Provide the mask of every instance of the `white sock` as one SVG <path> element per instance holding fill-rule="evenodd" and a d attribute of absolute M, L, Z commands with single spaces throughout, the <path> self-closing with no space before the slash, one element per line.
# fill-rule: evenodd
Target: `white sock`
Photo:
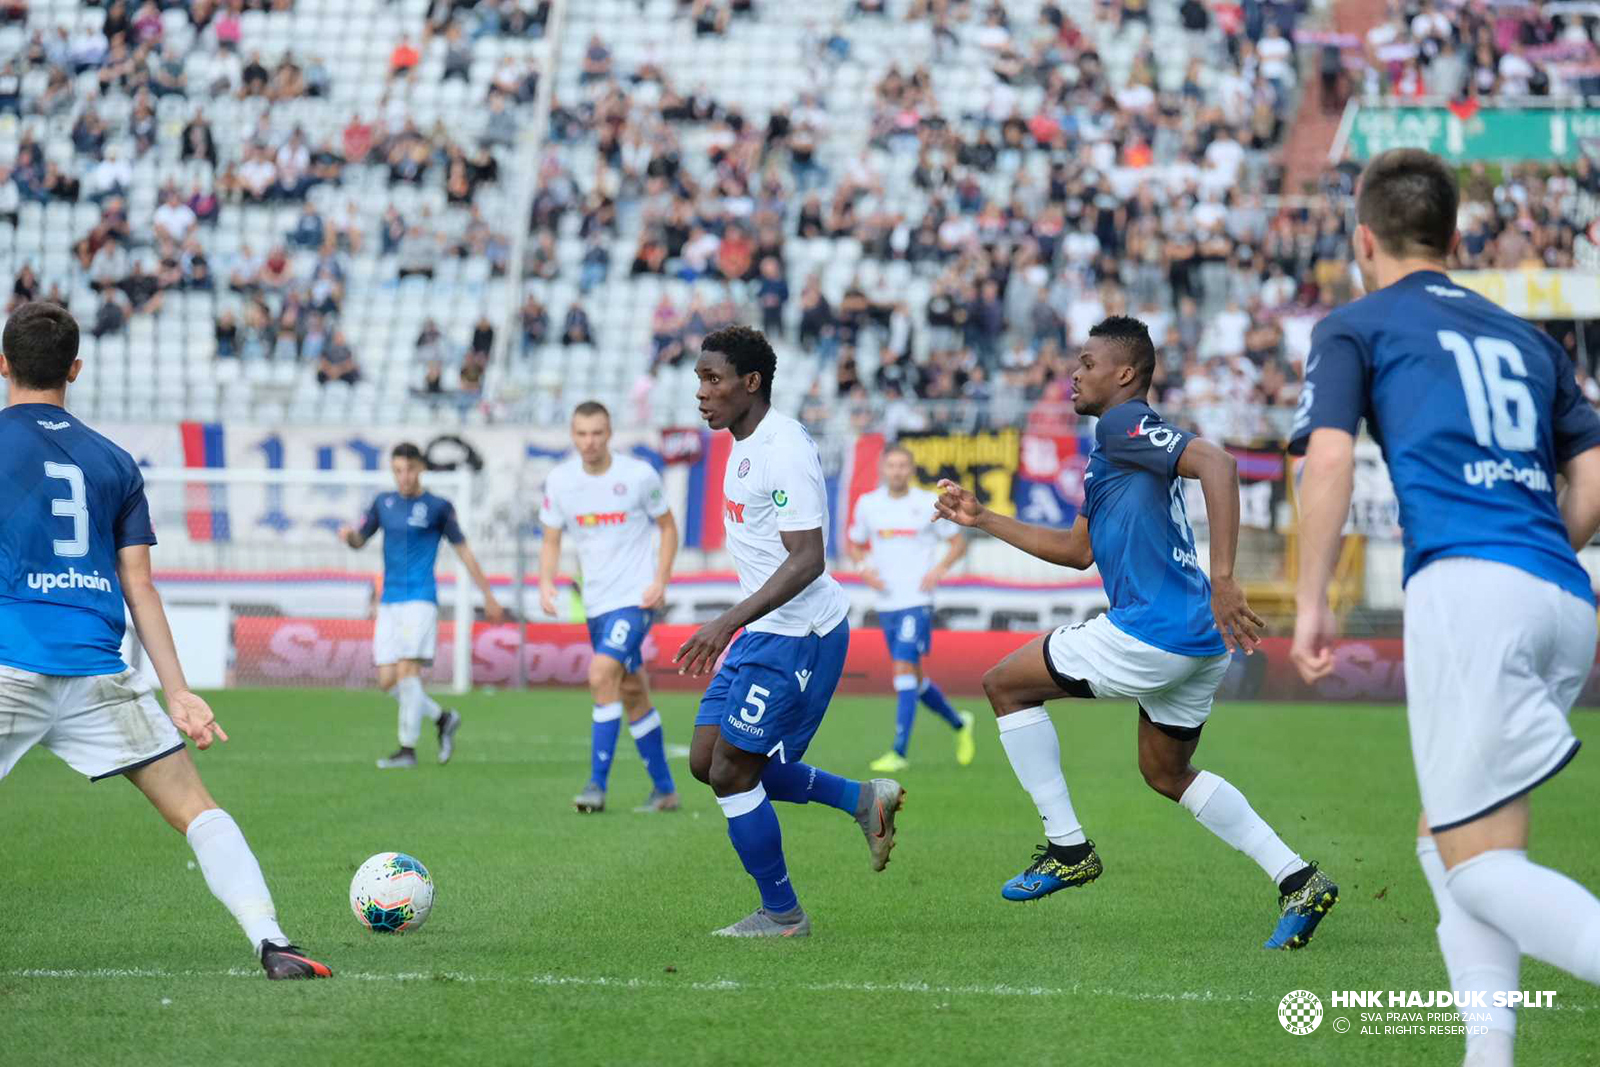
<path fill-rule="evenodd" d="M 224 810 L 212 808 L 200 813 L 187 827 L 186 834 L 208 886 L 215 897 L 225 905 L 239 923 L 254 949 L 258 950 L 263 939 L 284 945 L 288 942 L 277 922 L 273 903 L 258 863 L 234 820 Z"/>
<path fill-rule="evenodd" d="M 412 700 L 420 710 L 422 716 L 432 722 L 437 722 L 442 716 L 442 707 L 426 693 L 420 677 L 413 675 L 400 680 L 397 685 L 404 695 L 404 699 Z"/>
<path fill-rule="evenodd" d="M 1208 771 L 1200 771 L 1178 801 L 1205 827 L 1228 844 L 1252 858 L 1276 884 L 1306 866 L 1305 862 L 1281 840 L 1268 824 L 1252 809 L 1244 796 L 1223 778 Z"/>
<path fill-rule="evenodd" d="M 405 684 L 410 679 L 400 679 L 391 691 L 398 704 L 398 735 L 399 743 L 402 748 L 416 748 L 420 732 L 422 711 L 420 705 L 411 698 L 411 688 Z"/>
<path fill-rule="evenodd" d="M 1418 860 L 1441 915 L 1436 933 L 1453 992 L 1482 994 L 1488 1016 L 1487 1031 L 1469 1032 L 1466 1041 L 1468 1055 L 1478 1055 L 1484 1067 L 1494 1064 L 1511 1065 L 1510 1044 L 1490 1036 L 1497 1032 L 1513 1037 L 1516 1029 L 1516 1009 L 1492 1006 L 1494 991 L 1520 989 L 1520 952 L 1512 938 L 1468 914 L 1454 898 L 1446 883 L 1447 874 L 1432 836 L 1418 838 L 1416 848 Z M 1506 1056 L 1503 1060 L 1496 1054 L 1503 1047 Z"/>
<path fill-rule="evenodd" d="M 1060 845 L 1083 844 L 1086 837 L 1070 801 L 1070 795 L 1061 770 L 1059 740 L 1052 721 L 1041 705 L 1001 716 L 997 720 L 1001 743 L 1020 783 L 1032 798 L 1043 820 L 1047 839 L 1052 843 Z"/>
<path fill-rule="evenodd" d="M 1591 983 L 1600 983 L 1600 901 L 1580 884 L 1554 870 L 1529 862 L 1525 851 L 1505 849 L 1486 851 L 1451 869 L 1445 879 L 1453 898 L 1471 915 L 1512 938 L 1521 952 L 1560 968 Z"/>
<path fill-rule="evenodd" d="M 643 738 L 653 731 L 661 728 L 661 719 L 657 710 L 653 708 L 647 715 L 634 722 L 627 724 L 630 735 L 636 740 Z"/>

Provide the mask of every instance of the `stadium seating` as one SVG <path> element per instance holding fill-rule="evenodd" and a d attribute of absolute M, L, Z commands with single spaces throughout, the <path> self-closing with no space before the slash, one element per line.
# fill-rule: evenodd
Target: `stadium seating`
<path fill-rule="evenodd" d="M 547 34 L 519 32 L 459 3 L 451 38 L 424 0 L 302 0 L 240 15 L 236 33 L 218 17 L 197 32 L 183 6 L 168 7 L 147 61 L 153 74 L 171 56 L 188 91 L 144 94 L 93 51 L 108 11 L 71 0 L 33 0 L 26 24 L 0 27 L 0 57 L 19 56 L 17 106 L 8 112 L 0 76 L 0 159 L 15 159 L 16 211 L 0 196 L 0 279 L 32 267 L 34 296 L 58 290 L 85 324 L 88 367 L 74 401 L 97 420 L 142 417 L 309 422 L 548 421 L 591 395 L 656 426 L 695 422 L 691 360 L 658 358 L 664 304 L 678 337 L 729 318 L 760 322 L 756 282 L 722 280 L 689 255 L 636 274 L 629 266 L 677 198 L 647 184 L 647 164 L 670 144 L 691 187 L 690 213 L 752 218 L 775 206 L 786 285 L 779 404 L 831 428 L 934 418 L 970 425 L 1014 421 L 1057 398 L 1086 316 L 1120 308 L 1161 321 L 1163 398 L 1204 427 L 1238 437 L 1270 437 L 1293 405 L 1298 358 L 1314 318 L 1350 292 L 1346 219 L 1330 197 L 1348 177 L 1334 171 L 1318 193 L 1279 188 L 1274 156 L 1312 56 L 1285 62 L 1231 4 L 1105 6 L 1083 0 L 953 4 L 957 17 L 909 16 L 929 4 L 895 0 L 884 15 L 860 14 L 853 0 L 807 5 L 759 3 L 721 29 L 696 24 L 677 0 L 585 0 L 551 5 Z M 338 179 L 261 204 L 239 194 L 259 140 L 270 163 L 345 144 L 352 116 L 418 132 L 430 155 L 421 181 L 397 180 L 382 162 L 345 162 Z M 215 288 L 167 288 L 156 305 L 95 325 L 103 303 L 92 283 L 118 280 L 134 263 L 162 267 L 152 220 L 166 186 L 221 201 L 175 269 L 202 253 Z M 260 309 L 228 280 L 282 247 L 292 290 L 311 288 L 320 263 L 317 241 L 291 242 L 304 202 L 360 242 L 333 241 L 322 271 L 343 286 L 318 335 L 303 299 L 291 302 L 292 343 L 279 338 L 284 296 L 268 286 Z M 1510 174 L 1481 194 L 1488 205 L 1531 190 L 1544 206 L 1532 253 L 1549 265 L 1594 265 L 1594 243 L 1568 233 L 1597 207 L 1595 182 Z M 947 297 L 975 315 L 985 277 L 1002 282 L 998 337 L 930 318 L 930 306 Z M 774 112 L 815 126 L 815 168 L 802 175 L 781 132 L 735 163 L 712 161 L 762 141 Z M 129 247 L 82 264 L 75 245 L 93 234 L 124 183 Z M 277 91 L 280 61 L 289 56 L 323 95 L 240 96 L 256 54 Z M 915 363 L 920 413 L 897 410 L 879 371 L 890 348 Z M 452 190 L 447 143 L 469 155 L 488 142 L 498 176 Z M 318 384 L 318 357 L 342 329 L 360 373 L 355 384 Z M 812 280 L 833 314 L 824 343 L 807 336 L 799 295 Z M 216 164 L 189 157 L 184 131 L 199 108 L 216 143 Z M 960 152 L 999 147 L 988 160 L 941 161 L 933 122 L 943 122 Z M 106 124 L 105 163 L 77 143 L 86 108 Z M 518 310 L 531 295 L 549 315 L 546 335 L 525 342 Z M 48 164 L 83 185 L 75 201 L 39 187 Z M 929 212 L 941 226 L 934 255 L 907 254 Z M 495 330 L 487 365 L 466 355 L 481 317 Z M 839 308 L 853 289 L 871 310 L 843 335 Z M 588 342 L 560 343 L 575 304 L 588 315 Z M 1561 29 L 1564 63 L 1591 46 L 1577 24 Z M 429 232 L 384 240 L 389 209 Z M 587 215 L 607 198 L 617 221 L 585 233 Z M 818 195 L 824 235 L 806 231 L 806 193 Z M 670 89 L 711 114 L 663 110 Z M 1264 327 L 1240 352 L 1233 320 Z M 1113 248 L 1097 240 L 1098 211 L 1116 228 Z M 1003 143 L 1011 116 L 1027 128 L 1011 150 Z M 416 341 L 431 320 L 442 338 L 423 352 Z M 413 71 L 394 73 L 405 45 L 418 51 Z M 1284 285 L 1262 283 L 1269 261 L 1284 265 Z M 1040 262 L 1010 259 L 1021 245 L 1041 247 Z M 732 170 L 750 189 L 715 188 Z M 1241 138 L 1220 147 L 1209 137 L 1226 127 Z M 219 318 L 238 325 L 219 352 Z M 834 227 L 832 211 L 846 202 L 854 218 Z M 79 72 L 52 82 L 52 62 Z M 1264 8 L 1292 25 L 1288 5 Z"/>

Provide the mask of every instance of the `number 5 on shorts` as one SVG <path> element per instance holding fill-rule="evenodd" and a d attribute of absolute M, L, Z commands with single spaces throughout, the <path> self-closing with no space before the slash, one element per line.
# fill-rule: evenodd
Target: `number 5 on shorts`
<path fill-rule="evenodd" d="M 741 707 L 739 713 L 741 719 L 747 723 L 754 724 L 759 723 L 766 710 L 765 698 L 771 694 L 769 690 L 758 685 L 752 684 L 744 701 L 745 707 Z M 754 707 L 755 711 L 751 714 L 750 707 Z"/>

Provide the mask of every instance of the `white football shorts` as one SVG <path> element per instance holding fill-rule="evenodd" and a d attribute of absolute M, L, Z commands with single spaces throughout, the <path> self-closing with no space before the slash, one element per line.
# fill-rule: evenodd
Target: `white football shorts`
<path fill-rule="evenodd" d="M 1506 564 L 1455 556 L 1431 563 L 1414 574 L 1405 587 L 1404 658 L 1410 737 L 1423 808 L 1430 828 L 1443 831 L 1486 815 L 1553 776 L 1575 755 L 1579 746 L 1567 718 L 1594 664 L 1597 631 L 1595 610 L 1585 601 L 1550 582 Z"/>
<path fill-rule="evenodd" d="M 392 665 L 402 660 L 418 660 L 431 663 L 435 656 L 438 614 L 437 604 L 431 601 L 416 600 L 378 604 L 373 644 L 373 661 L 376 666 Z"/>
<path fill-rule="evenodd" d="M 1122 631 L 1103 614 L 1079 624 L 1059 628 L 1046 637 L 1045 657 L 1054 677 L 1085 681 L 1096 697 L 1137 699 L 1153 723 L 1183 728 L 1202 727 L 1211 712 L 1214 695 L 1228 669 L 1230 658 L 1227 652 L 1207 657 L 1187 656 L 1156 648 Z"/>
<path fill-rule="evenodd" d="M 28 750 L 39 743 L 92 781 L 131 771 L 183 749 L 185 742 L 156 699 L 151 688 L 131 669 L 117 674 L 73 677 L 45 675 L 0 665 L 0 778 L 4 778 Z"/>

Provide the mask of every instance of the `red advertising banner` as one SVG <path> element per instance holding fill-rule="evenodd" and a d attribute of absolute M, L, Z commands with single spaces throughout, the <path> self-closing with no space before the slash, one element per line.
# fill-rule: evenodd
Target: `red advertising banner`
<path fill-rule="evenodd" d="M 234 685 L 319 685 L 357 687 L 370 685 L 375 673 L 370 660 L 373 623 L 369 620 L 242 617 L 234 624 Z M 1337 643 L 1335 672 L 1311 688 L 1301 682 L 1288 658 L 1289 639 L 1269 637 L 1252 657 L 1236 656 L 1218 697 L 1224 700 L 1340 701 L 1399 702 L 1405 699 L 1402 642 L 1398 639 L 1346 639 Z M 925 669 L 948 691 L 965 696 L 982 694 L 981 678 L 988 668 L 1037 635 L 1024 631 L 935 631 Z M 584 686 L 592 653 L 586 626 L 567 624 L 528 624 L 521 654 L 528 686 Z M 473 627 L 473 685 L 514 685 L 519 648 L 516 626 L 479 623 Z M 858 628 L 852 636 L 840 692 L 879 695 L 890 691 L 890 659 L 878 630 Z M 651 685 L 662 690 L 698 691 L 710 677 L 689 678 L 678 675 L 671 658 L 695 628 L 686 624 L 655 626 L 644 648 Z M 447 681 L 455 626 L 441 622 L 432 681 Z M 1579 701 L 1584 705 L 1600 704 L 1600 677 L 1593 673 Z"/>

